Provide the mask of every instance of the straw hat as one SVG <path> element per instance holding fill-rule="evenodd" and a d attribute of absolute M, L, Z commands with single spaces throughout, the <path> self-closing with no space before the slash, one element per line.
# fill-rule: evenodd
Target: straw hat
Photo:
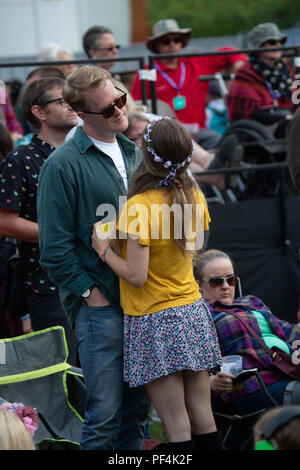
<path fill-rule="evenodd" d="M 179 34 L 183 36 L 183 47 L 186 46 L 191 35 L 192 28 L 180 28 L 176 20 L 172 19 L 163 19 L 155 23 L 152 28 L 152 36 L 147 39 L 146 45 L 148 49 L 155 53 L 156 53 L 156 41 L 164 36 L 172 33 Z"/>

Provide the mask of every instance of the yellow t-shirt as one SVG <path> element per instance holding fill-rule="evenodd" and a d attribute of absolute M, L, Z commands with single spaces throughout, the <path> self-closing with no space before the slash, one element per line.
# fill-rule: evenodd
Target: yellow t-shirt
<path fill-rule="evenodd" d="M 127 201 L 122 210 L 117 225 L 121 237 L 129 234 L 137 236 L 139 243 L 150 248 L 149 258 L 148 277 L 146 283 L 140 288 L 136 288 L 120 278 L 120 300 L 125 314 L 132 315 L 146 315 L 172 307 L 190 304 L 201 298 L 198 285 L 193 276 L 192 257 L 186 252 L 185 256 L 174 238 L 182 238 L 182 223 L 176 223 L 174 228 L 174 221 L 179 219 L 171 215 L 170 209 L 172 205 L 173 195 L 167 192 L 163 189 L 149 190 L 141 194 L 136 195 Z M 208 230 L 210 218 L 205 199 L 200 191 L 195 189 L 195 196 L 197 215 L 192 227 L 185 221 L 184 231 L 191 243 L 187 249 L 201 249 L 203 241 L 204 230 Z M 121 246 L 121 256 L 126 260 L 126 239 Z M 190 220 L 191 209 L 186 207 L 186 220 Z M 171 208 L 176 210 L 176 205 Z M 196 232 L 198 237 L 194 238 Z"/>

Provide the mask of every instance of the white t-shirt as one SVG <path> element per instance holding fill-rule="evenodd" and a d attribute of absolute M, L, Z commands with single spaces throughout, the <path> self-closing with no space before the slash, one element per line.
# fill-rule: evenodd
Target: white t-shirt
<path fill-rule="evenodd" d="M 128 190 L 128 181 L 126 169 L 123 157 L 121 150 L 117 141 L 113 143 L 109 143 L 100 141 L 93 138 L 89 136 L 89 137 L 95 145 L 98 148 L 110 157 L 113 161 L 116 167 L 123 179 L 126 190 Z"/>

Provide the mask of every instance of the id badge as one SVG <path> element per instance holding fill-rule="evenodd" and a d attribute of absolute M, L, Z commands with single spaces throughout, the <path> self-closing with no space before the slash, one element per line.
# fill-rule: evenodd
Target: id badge
<path fill-rule="evenodd" d="M 178 111 L 184 109 L 186 106 L 186 100 L 185 96 L 179 95 L 173 98 L 173 106 L 174 110 Z"/>

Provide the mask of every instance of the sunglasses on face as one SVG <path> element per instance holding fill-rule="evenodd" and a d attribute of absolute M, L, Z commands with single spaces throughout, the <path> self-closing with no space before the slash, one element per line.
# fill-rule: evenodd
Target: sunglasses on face
<path fill-rule="evenodd" d="M 81 111 L 87 114 L 102 115 L 104 119 L 108 119 L 112 117 L 115 111 L 116 106 L 119 109 L 123 108 L 126 104 L 127 100 L 127 94 L 122 91 L 124 90 L 118 89 L 120 88 L 115 87 L 117 90 L 123 92 L 123 94 L 113 102 L 113 104 L 109 106 L 102 111 L 98 112 L 89 111 L 85 110 Z"/>
<path fill-rule="evenodd" d="M 269 40 L 264 43 L 263 44 L 264 47 L 269 46 L 283 45 L 282 44 L 282 42 L 278 40 Z"/>
<path fill-rule="evenodd" d="M 179 35 L 178 37 L 164 38 L 163 38 L 159 41 L 164 45 L 168 45 L 172 42 L 176 43 L 174 44 L 182 43 L 182 39 Z"/>
<path fill-rule="evenodd" d="M 51 103 L 58 102 L 59 102 L 59 104 L 63 107 L 68 107 L 68 103 L 62 98 L 64 97 L 60 97 L 58 98 L 46 101 L 44 105 L 45 106 Z"/>
<path fill-rule="evenodd" d="M 232 287 L 235 286 L 235 285 L 237 281 L 237 276 L 233 275 L 228 275 L 230 276 L 222 277 L 212 277 L 207 280 L 203 280 L 203 282 L 208 282 L 209 286 L 213 288 L 219 287 L 223 285 L 225 281 L 226 281 L 228 285 Z"/>

